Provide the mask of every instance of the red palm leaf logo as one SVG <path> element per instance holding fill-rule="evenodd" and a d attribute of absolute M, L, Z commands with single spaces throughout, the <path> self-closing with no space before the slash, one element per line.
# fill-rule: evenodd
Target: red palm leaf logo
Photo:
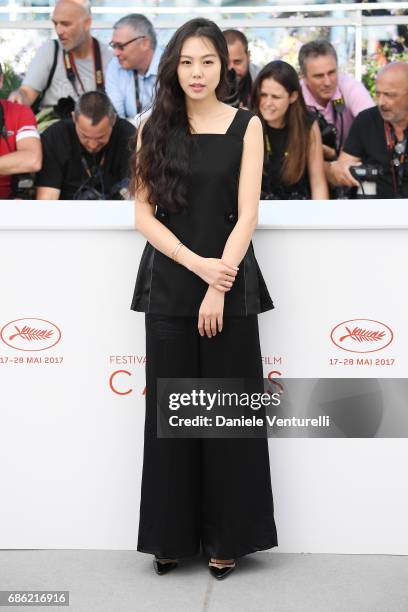
<path fill-rule="evenodd" d="M 46 340 L 50 338 L 54 332 L 51 330 L 43 330 L 31 328 L 26 325 L 20 330 L 16 324 L 15 326 L 14 326 L 17 332 L 9 337 L 10 342 L 11 341 L 18 336 L 20 336 L 25 339 L 29 341 L 38 340 Z"/>
<path fill-rule="evenodd" d="M 389 326 L 379 321 L 368 319 L 355 319 L 341 322 L 333 328 L 331 332 L 331 341 L 338 347 L 346 351 L 358 353 L 366 353 L 378 351 L 383 349 L 391 343 L 393 339 L 393 332 Z"/>
<path fill-rule="evenodd" d="M 338 339 L 342 343 L 345 339 L 350 338 L 357 342 L 377 341 L 383 339 L 385 335 L 385 331 L 371 330 L 363 329 L 359 327 L 355 327 L 352 331 L 346 325 L 345 328 L 348 333 Z"/>

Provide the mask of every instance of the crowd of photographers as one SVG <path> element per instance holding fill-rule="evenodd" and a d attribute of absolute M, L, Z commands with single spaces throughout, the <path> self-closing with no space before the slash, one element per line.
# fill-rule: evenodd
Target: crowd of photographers
<path fill-rule="evenodd" d="M 52 17 L 58 40 L 49 40 L 38 49 L 18 90 L 11 93 L 8 100 L 0 100 L 0 199 L 23 198 L 54 200 L 89 200 L 120 199 L 126 197 L 130 163 L 136 128 L 142 116 L 147 116 L 153 100 L 156 78 L 162 50 L 157 44 L 156 33 L 150 21 L 141 14 L 127 15 L 115 23 L 109 47 L 91 35 L 92 17 L 88 0 L 57 0 Z M 230 93 L 225 101 L 232 106 L 250 108 L 260 116 L 264 127 L 265 157 L 261 198 L 266 199 L 316 199 L 365 197 L 400 198 L 408 196 L 407 148 L 408 110 L 408 66 L 400 62 L 388 64 L 379 71 L 376 81 L 377 106 L 362 83 L 339 71 L 335 49 L 328 41 L 318 40 L 304 44 L 299 51 L 300 78 L 292 66 L 280 60 L 270 62 L 260 70 L 251 62 L 247 39 L 239 30 L 229 29 L 224 32 L 228 48 Z M 0 88 L 4 78 L 0 66 Z"/>

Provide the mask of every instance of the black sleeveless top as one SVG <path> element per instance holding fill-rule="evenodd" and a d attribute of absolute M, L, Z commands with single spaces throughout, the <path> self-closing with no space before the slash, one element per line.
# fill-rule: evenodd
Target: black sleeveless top
<path fill-rule="evenodd" d="M 244 134 L 253 113 L 239 108 L 226 133 L 222 134 L 192 134 L 190 165 L 191 182 L 188 194 L 188 207 L 179 213 L 170 213 L 157 205 L 156 218 L 172 231 L 179 240 L 197 254 L 204 257 L 221 258 L 225 244 L 238 218 L 238 186 Z M 197 316 L 208 286 L 202 279 L 147 243 L 141 258 L 131 309 L 148 313 L 172 316 Z M 231 290 L 225 293 L 224 316 L 246 316 L 272 309 L 273 305 L 257 262 L 251 242 L 246 254 L 239 265 L 239 271 Z"/>
<path fill-rule="evenodd" d="M 284 162 L 287 147 L 289 130 L 287 125 L 282 128 L 273 128 L 266 124 L 264 127 L 264 138 L 269 140 L 271 151 L 268 153 L 266 146 L 261 191 L 261 199 L 271 200 L 275 199 L 284 200 L 300 199 L 305 200 L 311 199 L 311 191 L 307 165 L 304 173 L 298 182 L 290 185 L 284 184 L 281 178 L 282 167 Z M 315 119 L 308 114 L 306 117 L 308 131 L 310 130 Z"/>

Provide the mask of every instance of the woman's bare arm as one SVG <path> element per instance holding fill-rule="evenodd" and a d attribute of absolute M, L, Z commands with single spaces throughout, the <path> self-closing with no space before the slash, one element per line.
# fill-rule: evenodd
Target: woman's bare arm
<path fill-rule="evenodd" d="M 245 134 L 239 181 L 238 198 L 238 220 L 227 240 L 223 251 L 222 260 L 233 265 L 239 265 L 246 253 L 258 222 L 258 213 L 262 176 L 264 152 L 262 123 L 258 117 L 252 117 L 249 123 Z"/>
<path fill-rule="evenodd" d="M 227 239 L 221 260 L 233 265 L 238 265 L 247 251 L 258 221 L 258 213 L 263 164 L 263 130 L 259 118 L 253 117 L 249 122 L 245 135 L 241 163 L 238 192 L 238 221 Z M 224 297 L 215 287 L 209 287 L 200 307 L 198 321 L 198 329 L 201 336 L 206 335 L 211 338 L 223 329 L 223 319 Z"/>

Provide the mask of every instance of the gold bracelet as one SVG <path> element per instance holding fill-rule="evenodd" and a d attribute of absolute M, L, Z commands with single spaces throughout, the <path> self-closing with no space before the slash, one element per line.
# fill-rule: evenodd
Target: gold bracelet
<path fill-rule="evenodd" d="M 176 258 L 177 253 L 181 250 L 181 248 L 185 246 L 184 244 L 180 243 L 180 245 L 178 245 L 176 253 L 174 255 L 174 261 L 177 263 L 179 263 L 177 259 Z"/>
<path fill-rule="evenodd" d="M 182 245 L 182 242 L 179 242 L 174 249 L 171 255 L 171 257 L 174 261 L 175 260 L 175 256 L 177 252 Z"/>
<path fill-rule="evenodd" d="M 173 260 L 174 259 L 174 255 L 175 253 L 177 248 L 179 248 L 179 246 L 183 243 L 179 242 L 178 242 L 176 246 L 172 252 L 170 256 Z"/>

